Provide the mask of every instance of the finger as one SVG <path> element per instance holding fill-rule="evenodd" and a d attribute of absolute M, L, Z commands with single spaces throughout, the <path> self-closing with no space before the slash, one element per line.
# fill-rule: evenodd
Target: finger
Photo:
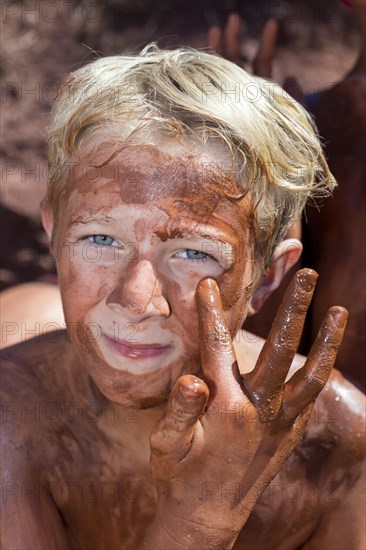
<path fill-rule="evenodd" d="M 215 25 L 210 27 L 207 36 L 207 42 L 208 48 L 214 52 L 219 53 L 223 52 L 222 51 L 221 45 L 222 33 L 221 28 Z"/>
<path fill-rule="evenodd" d="M 307 311 L 313 295 L 317 278 L 317 273 L 309 269 L 302 269 L 295 274 L 285 294 L 268 337 L 259 356 L 255 369 L 244 377 L 248 388 L 258 401 L 266 402 L 269 398 L 273 401 L 271 406 L 279 406 L 281 402 L 283 385 L 299 344 Z"/>
<path fill-rule="evenodd" d="M 283 85 L 284 90 L 293 98 L 301 104 L 304 105 L 304 95 L 302 90 L 298 81 L 295 77 L 286 77 L 286 78 Z"/>
<path fill-rule="evenodd" d="M 339 306 L 335 306 L 329 309 L 322 322 L 319 332 L 306 361 L 303 367 L 295 373 L 285 386 L 284 394 L 283 413 L 287 420 L 292 420 L 306 408 L 317 396 L 326 384 L 331 372 L 339 349 L 343 338 L 348 316 L 347 310 Z"/>
<path fill-rule="evenodd" d="M 178 460 L 187 454 L 191 445 L 197 422 L 203 413 L 207 403 L 209 392 L 206 384 L 200 379 L 192 375 L 184 375 L 179 378 L 172 389 L 169 399 L 167 409 L 163 417 L 154 429 L 150 440 L 150 444 L 152 452 L 159 455 L 170 455 Z"/>
<path fill-rule="evenodd" d="M 213 398 L 217 393 L 225 392 L 231 388 L 236 387 L 240 376 L 230 334 L 226 326 L 221 299 L 217 283 L 212 279 L 207 278 L 200 282 L 197 288 L 196 297 L 200 328 L 201 356 L 202 369 L 210 390 L 210 394 Z"/>
<path fill-rule="evenodd" d="M 271 78 L 272 74 L 272 64 L 275 53 L 278 33 L 278 22 L 274 19 L 269 19 L 265 24 L 263 29 L 261 35 L 258 51 L 253 63 L 253 70 L 255 75 L 266 78 Z"/>
<path fill-rule="evenodd" d="M 227 23 L 224 30 L 224 56 L 228 59 L 238 64 L 241 62 L 240 40 L 242 25 L 242 20 L 239 14 L 231 13 L 228 18 Z"/>

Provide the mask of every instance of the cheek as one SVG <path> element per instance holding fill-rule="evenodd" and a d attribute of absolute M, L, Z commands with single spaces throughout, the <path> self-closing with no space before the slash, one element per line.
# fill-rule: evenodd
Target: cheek
<path fill-rule="evenodd" d="M 176 322 L 173 329 L 181 339 L 188 355 L 199 356 L 199 328 L 198 315 L 195 300 L 195 292 L 200 279 L 196 277 L 196 280 L 182 282 L 172 281 L 166 281 L 166 289 L 169 302 L 172 313 Z"/>
<path fill-rule="evenodd" d="M 245 269 L 239 262 L 228 271 L 216 278 L 219 286 L 227 326 L 231 334 L 235 334 L 240 328 L 246 316 L 247 309 L 249 304 L 252 291 L 252 270 L 250 266 Z"/>
<path fill-rule="evenodd" d="M 109 266 L 103 265 L 92 259 L 91 255 L 87 257 L 81 250 L 75 246 L 71 253 L 68 247 L 64 247 L 60 256 L 57 260 L 57 267 L 62 299 L 66 321 L 71 322 L 81 321 L 84 317 L 89 309 L 102 300 L 110 291 L 112 287 L 114 278 L 114 270 Z"/>
<path fill-rule="evenodd" d="M 198 357 L 200 348 L 200 330 L 195 298 L 196 289 L 203 275 L 192 274 L 191 277 L 184 277 L 177 281 L 166 280 L 165 283 L 171 309 L 174 316 L 179 322 L 176 331 L 180 336 L 189 355 Z M 249 262 L 239 261 L 229 270 L 220 275 L 213 276 L 219 285 L 223 308 L 228 330 L 234 335 L 240 328 L 245 318 L 251 295 L 252 266 Z"/>

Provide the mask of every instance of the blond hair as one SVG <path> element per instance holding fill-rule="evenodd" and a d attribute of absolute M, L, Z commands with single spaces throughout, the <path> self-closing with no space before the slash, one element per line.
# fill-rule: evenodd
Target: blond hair
<path fill-rule="evenodd" d="M 249 74 L 239 67 L 219 56 L 188 48 L 161 50 L 154 44 L 150 44 L 137 55 L 122 55 L 100 58 L 70 74 L 63 82 L 53 109 L 52 121 L 49 130 L 49 175 L 48 198 L 55 215 L 71 159 L 84 152 L 91 139 L 115 138 L 122 145 L 135 140 L 145 143 L 151 141 L 157 132 L 166 132 L 173 136 L 187 136 L 190 132 L 203 143 L 213 139 L 223 143 L 230 151 L 236 167 L 235 178 L 243 193 L 250 193 L 255 214 L 253 227 L 255 247 L 255 259 L 260 271 L 268 267 L 274 248 L 281 240 L 290 226 L 300 215 L 309 197 L 329 194 L 336 185 L 327 165 L 315 127 L 308 113 L 277 84 Z M 244 195 L 238 192 L 238 200 Z"/>

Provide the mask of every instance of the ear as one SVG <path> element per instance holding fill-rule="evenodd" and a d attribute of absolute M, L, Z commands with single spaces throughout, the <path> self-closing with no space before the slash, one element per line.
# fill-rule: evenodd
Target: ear
<path fill-rule="evenodd" d="M 54 225 L 54 219 L 51 207 L 47 199 L 48 198 L 44 198 L 41 203 L 40 205 L 41 215 L 41 219 L 43 227 L 51 243 L 52 237 Z"/>
<path fill-rule="evenodd" d="M 259 286 L 255 291 L 252 296 L 248 311 L 248 316 L 255 314 L 261 307 L 270 294 L 279 286 L 283 278 L 292 266 L 293 267 L 300 257 L 302 250 L 302 245 L 299 240 L 291 238 L 283 241 L 275 248 L 272 258 L 268 273 L 263 279 Z"/>

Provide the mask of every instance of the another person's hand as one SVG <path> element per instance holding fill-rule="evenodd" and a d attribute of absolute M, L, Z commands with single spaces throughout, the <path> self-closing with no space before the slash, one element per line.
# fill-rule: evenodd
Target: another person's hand
<path fill-rule="evenodd" d="M 158 491 L 158 507 L 152 533 L 163 530 L 170 543 L 165 546 L 162 538 L 150 539 L 163 547 L 180 548 L 179 544 L 195 547 L 214 544 L 221 548 L 230 548 L 262 492 L 279 471 L 302 437 L 315 399 L 328 380 L 342 339 L 347 317 L 347 311 L 337 306 L 329 309 L 323 321 L 318 336 L 303 367 L 285 382 L 301 337 L 306 313 L 311 301 L 317 277 L 315 271 L 304 269 L 295 275 L 286 293 L 270 333 L 253 371 L 245 375 L 240 374 L 232 344 L 232 337 L 226 327 L 218 286 L 213 279 L 206 279 L 199 284 L 197 291 L 197 305 L 200 322 L 201 342 L 201 361 L 204 380 L 192 375 L 181 376 L 173 388 L 165 414 L 154 428 L 151 438 L 151 469 Z"/>
<path fill-rule="evenodd" d="M 208 32 L 207 43 L 209 48 L 215 52 L 219 53 L 227 59 L 241 66 L 243 61 L 241 56 L 240 39 L 243 23 L 241 16 L 235 13 L 231 13 L 223 30 L 218 26 L 211 26 Z M 276 46 L 278 30 L 278 22 L 274 19 L 269 19 L 265 24 L 263 28 L 257 53 L 253 62 L 253 73 L 259 76 L 267 78 L 271 78 L 272 74 L 272 65 L 276 50 Z"/>
<path fill-rule="evenodd" d="M 215 25 L 210 27 L 207 35 L 207 44 L 210 49 L 240 66 L 243 66 L 243 59 L 241 53 L 240 40 L 243 24 L 243 20 L 239 14 L 235 13 L 230 13 L 223 31 L 219 26 Z M 272 78 L 273 74 L 273 61 L 276 54 L 278 31 L 278 21 L 274 19 L 269 19 L 265 23 L 261 33 L 258 49 L 252 63 L 252 74 L 265 78 Z M 295 99 L 302 104 L 304 99 L 302 90 L 296 78 L 288 75 L 282 84 L 283 88 Z"/>
<path fill-rule="evenodd" d="M 210 50 L 220 54 L 225 58 L 235 63 L 240 66 L 243 66 L 243 59 L 241 53 L 240 39 L 243 25 L 243 20 L 239 14 L 235 13 L 230 13 L 223 31 L 219 26 L 215 25 L 210 27 L 207 35 L 207 44 Z M 265 23 L 261 33 L 258 50 L 252 64 L 253 74 L 264 78 L 272 78 L 273 68 L 273 62 L 276 52 L 278 29 L 278 21 L 274 19 L 269 19 Z M 283 83 L 284 90 L 302 105 L 304 102 L 304 97 L 300 86 L 296 78 L 288 76 Z M 301 221 L 297 220 L 289 229 L 285 238 L 296 238 L 301 240 L 302 231 L 301 226 Z"/>

